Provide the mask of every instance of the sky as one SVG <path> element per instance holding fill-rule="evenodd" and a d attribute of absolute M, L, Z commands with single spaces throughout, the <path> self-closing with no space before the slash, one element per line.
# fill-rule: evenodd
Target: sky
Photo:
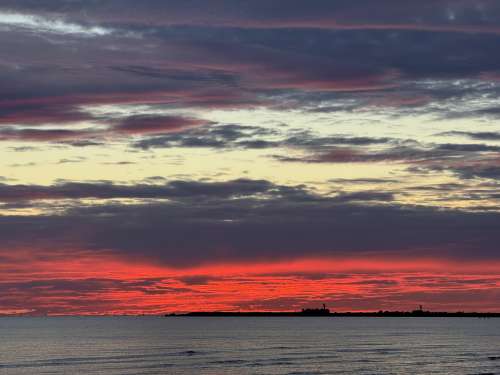
<path fill-rule="evenodd" d="M 75 314 L 150 314 L 210 310 L 245 311 L 293 311 L 326 303 L 333 311 L 413 310 L 421 303 L 426 309 L 442 311 L 500 311 L 500 3 L 495 0 L 423 0 L 416 2 L 396 0 L 140 0 L 1 0 L 0 11 L 0 314 L 54 315 Z"/>

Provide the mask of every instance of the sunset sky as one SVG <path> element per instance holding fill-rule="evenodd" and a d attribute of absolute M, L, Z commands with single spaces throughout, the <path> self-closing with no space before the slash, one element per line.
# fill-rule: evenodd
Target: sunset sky
<path fill-rule="evenodd" d="M 206 310 L 295 310 L 327 304 L 333 311 L 411 310 L 420 304 L 431 310 L 500 311 L 500 2 L 496 0 L 167 0 L 0 0 L 0 314 L 150 314 Z"/>

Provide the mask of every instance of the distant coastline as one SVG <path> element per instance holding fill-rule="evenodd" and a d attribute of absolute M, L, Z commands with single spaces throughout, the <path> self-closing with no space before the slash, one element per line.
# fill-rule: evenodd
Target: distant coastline
<path fill-rule="evenodd" d="M 500 318 L 500 312 L 448 312 L 426 311 L 420 307 L 420 309 L 411 311 L 390 311 L 362 312 L 332 312 L 324 306 L 319 309 L 303 309 L 302 311 L 290 312 L 257 311 L 241 312 L 219 311 L 206 311 L 192 312 L 176 314 L 176 313 L 167 314 L 164 316 L 181 317 L 463 317 L 486 318 Z"/>
<path fill-rule="evenodd" d="M 335 312 L 323 315 L 311 315 L 303 314 L 300 312 L 236 312 L 214 311 L 212 312 L 193 312 L 178 314 L 174 313 L 164 315 L 168 317 L 172 316 L 173 317 L 465 317 L 488 318 L 500 318 L 500 313 L 461 312 L 430 312 L 422 314 L 415 314 L 411 312 L 390 311 L 376 312 Z"/>

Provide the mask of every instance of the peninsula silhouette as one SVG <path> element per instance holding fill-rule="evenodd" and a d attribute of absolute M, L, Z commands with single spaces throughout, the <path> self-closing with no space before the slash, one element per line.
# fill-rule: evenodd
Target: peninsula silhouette
<path fill-rule="evenodd" d="M 422 306 L 415 310 L 411 311 L 394 311 L 382 310 L 370 312 L 332 312 L 323 304 L 323 308 L 306 308 L 299 311 L 280 312 L 266 311 L 250 311 L 246 312 L 222 311 L 200 311 L 176 314 L 178 313 L 165 314 L 165 316 L 203 317 L 466 317 L 489 318 L 500 318 L 500 312 L 466 312 L 460 311 L 454 312 L 432 311 L 424 310 Z"/>

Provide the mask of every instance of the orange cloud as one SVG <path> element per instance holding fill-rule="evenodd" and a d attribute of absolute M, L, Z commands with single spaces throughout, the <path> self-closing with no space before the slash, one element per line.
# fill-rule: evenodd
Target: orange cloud
<path fill-rule="evenodd" d="M 198 267 L 176 269 L 152 264 L 125 261 L 107 254 L 97 256 L 83 253 L 70 260 L 61 255 L 50 258 L 38 257 L 28 249 L 6 258 L 0 266 L 0 274 L 5 276 L 0 283 L 0 314 L 47 314 L 51 315 L 70 314 L 159 314 L 170 312 L 212 310 L 297 310 L 305 306 L 314 306 L 324 302 L 337 311 L 366 311 L 382 309 L 408 310 L 423 302 L 429 309 L 442 310 L 490 311 L 499 310 L 500 282 L 499 264 L 479 262 L 464 263 L 442 259 L 337 258 L 305 259 L 288 262 L 237 264 L 211 264 Z"/>

